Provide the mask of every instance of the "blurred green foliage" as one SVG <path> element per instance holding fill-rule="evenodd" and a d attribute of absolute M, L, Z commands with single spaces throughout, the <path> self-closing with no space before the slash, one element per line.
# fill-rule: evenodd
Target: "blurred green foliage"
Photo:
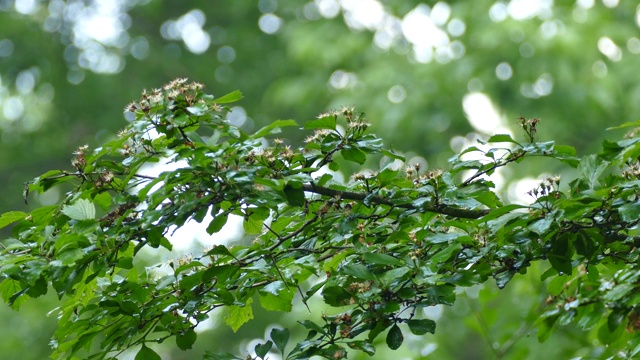
<path fill-rule="evenodd" d="M 640 72 L 636 71 L 640 50 L 638 6 L 632 2 L 582 0 L 552 4 L 548 1 L 431 1 L 319 0 L 308 2 L 285 0 L 235 1 L 212 4 L 208 1 L 52 1 L 2 0 L 0 4 L 0 162 L 1 210 L 26 210 L 61 199 L 62 193 L 45 194 L 26 207 L 22 197 L 22 183 L 51 168 L 68 169 L 71 152 L 81 144 L 99 145 L 126 125 L 121 109 L 145 87 L 159 86 L 176 77 L 186 77 L 206 84 L 208 91 L 219 95 L 241 88 L 245 97 L 236 110 L 236 120 L 243 130 L 252 131 L 277 119 L 306 119 L 325 110 L 352 105 L 367 112 L 374 133 L 380 134 L 388 146 L 427 163 L 429 168 L 444 166 L 451 155 L 477 138 L 500 130 L 517 129 L 517 116 L 542 118 L 539 137 L 575 146 L 580 154 L 598 149 L 606 127 L 637 119 L 640 112 Z M 453 327 L 434 336 L 435 358 L 495 358 L 494 341 L 499 349 L 520 324 L 531 324 L 530 310 L 545 300 L 535 285 L 540 276 L 529 273 L 497 296 L 487 289 L 480 291 L 480 298 L 466 308 L 462 301 L 440 318 L 438 327 Z M 56 319 L 41 317 L 55 303 L 40 299 L 24 306 L 19 315 L 4 307 L 0 312 L 15 334 L 0 339 L 0 348 L 8 358 L 43 358 Z M 504 358 L 539 358 L 547 351 L 573 351 L 594 340 L 568 329 L 541 347 L 525 338 L 518 340 Z M 555 172 L 554 168 L 534 162 L 501 174 L 505 179 L 504 196 L 515 198 L 523 195 L 514 184 L 520 178 Z M 255 327 L 233 335 L 224 326 L 210 330 L 213 349 L 237 350 L 237 342 L 265 336 Z M 463 107 L 464 97 L 472 93 L 485 94 L 475 106 Z M 496 112 L 498 121 L 481 107 L 488 98 Z M 465 340 L 477 346 L 459 347 Z M 416 344 L 415 351 L 428 351 Z"/>

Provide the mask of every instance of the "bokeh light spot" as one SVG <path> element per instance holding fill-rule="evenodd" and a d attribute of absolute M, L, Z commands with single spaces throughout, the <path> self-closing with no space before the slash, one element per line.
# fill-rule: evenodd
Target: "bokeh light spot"
<path fill-rule="evenodd" d="M 496 68 L 496 75 L 498 79 L 503 80 L 507 80 L 511 78 L 513 74 L 513 72 L 512 68 L 509 63 L 505 62 L 501 62 Z"/>
<path fill-rule="evenodd" d="M 258 5 L 259 10 L 263 13 L 272 13 L 276 11 L 278 4 L 277 5 L 277 0 L 259 0 Z"/>
<path fill-rule="evenodd" d="M 464 22 L 460 19 L 454 18 L 449 22 L 447 26 L 447 30 L 450 35 L 454 37 L 456 37 L 460 36 L 464 34 L 466 30 L 466 26 Z"/>
<path fill-rule="evenodd" d="M 233 62 L 235 60 L 236 54 L 235 50 L 230 46 L 223 46 L 218 50 L 217 54 L 217 58 L 221 63 L 225 64 L 229 64 Z"/>
<path fill-rule="evenodd" d="M 14 121 L 17 120 L 23 116 L 25 110 L 24 105 L 22 101 L 19 97 L 10 97 L 4 101 L 3 106 L 3 114 L 6 119 L 10 121 Z"/>
<path fill-rule="evenodd" d="M 146 59 L 149 54 L 149 43 L 145 37 L 140 36 L 134 39 L 131 44 L 131 54 L 134 58 L 138 60 L 142 60 Z"/>
<path fill-rule="evenodd" d="M 11 40 L 7 39 L 2 39 L 4 40 L 0 40 L 0 57 L 6 57 L 10 56 L 13 52 L 14 48 L 13 42 Z"/>
<path fill-rule="evenodd" d="M 274 34 L 279 31 L 282 25 L 283 21 L 277 16 L 273 14 L 263 14 L 260 18 L 258 23 L 259 27 L 264 33 L 269 34 Z"/>
<path fill-rule="evenodd" d="M 395 85 L 388 90 L 387 96 L 390 102 L 395 103 L 395 104 L 400 103 L 404 101 L 406 97 L 406 91 L 404 87 L 400 85 Z"/>
<path fill-rule="evenodd" d="M 601 37 L 598 41 L 597 45 L 600 52 L 611 60 L 616 62 L 622 60 L 622 52 L 620 48 L 608 37 Z"/>
<path fill-rule="evenodd" d="M 639 39 L 635 37 L 631 37 L 627 42 L 627 47 L 630 52 L 635 54 L 639 54 L 640 52 L 640 39 Z"/>
<path fill-rule="evenodd" d="M 343 89 L 356 85 L 357 79 L 354 73 L 348 72 L 341 70 L 335 70 L 331 75 L 329 79 L 329 84 L 332 88 L 337 89 Z"/>
<path fill-rule="evenodd" d="M 336 0 L 314 0 L 320 13 L 323 17 L 331 19 L 335 17 L 339 14 L 340 10 L 340 6 Z"/>
<path fill-rule="evenodd" d="M 499 129 L 501 124 L 501 119 L 497 110 L 490 99 L 486 94 L 478 92 L 471 93 L 464 95 L 462 103 L 464 112 L 471 126 L 481 133 L 492 133 Z"/>
<path fill-rule="evenodd" d="M 608 72 L 608 70 L 607 66 L 603 61 L 599 60 L 592 65 L 592 71 L 595 76 L 599 78 L 602 78 L 606 76 Z"/>

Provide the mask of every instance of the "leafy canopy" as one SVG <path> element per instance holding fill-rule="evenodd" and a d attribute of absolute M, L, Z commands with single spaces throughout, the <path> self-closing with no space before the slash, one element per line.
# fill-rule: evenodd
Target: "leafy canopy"
<path fill-rule="evenodd" d="M 536 261 L 550 264 L 542 279 L 548 281 L 547 307 L 537 322 L 537 337 L 543 342 L 556 324 L 576 323 L 585 329 L 598 328 L 598 340 L 634 356 L 640 349 L 638 234 L 640 175 L 640 138 L 634 133 L 617 142 L 606 141 L 601 153 L 578 158 L 574 148 L 536 140 L 538 119 L 519 119 L 526 137 L 521 142 L 505 134 L 495 135 L 451 158 L 449 170 L 428 170 L 412 164 L 397 165 L 405 159 L 384 147 L 380 138 L 367 133 L 365 116 L 350 109 L 335 110 L 303 124 L 281 119 L 249 135 L 225 120 L 226 104 L 241 99 L 239 91 L 217 98 L 202 92 L 202 85 L 180 79 L 147 93 L 124 109 L 133 119 L 117 138 L 96 149 L 78 148 L 72 161 L 73 170 L 51 170 L 26 185 L 26 195 L 56 187 L 70 190 L 60 204 L 39 207 L 28 213 L 13 210 L 0 216 L 0 228 L 12 225 L 11 236 L 1 241 L 0 295 L 15 310 L 28 298 L 43 296 L 51 286 L 60 299 L 59 327 L 53 338 L 53 358 L 66 359 L 83 352 L 91 359 L 113 358 L 128 348 L 138 346 L 136 359 L 156 359 L 160 357 L 149 345 L 171 339 L 179 349 L 190 349 L 197 339 L 196 327 L 216 308 L 226 308 L 225 323 L 235 331 L 252 319 L 254 305 L 272 311 L 289 312 L 317 295 L 337 312 L 313 321 L 313 312 L 297 325 L 308 334 L 288 346 L 292 329 L 272 329 L 269 339 L 253 348 L 253 356 L 262 360 L 274 349 L 288 359 L 303 359 L 315 355 L 333 359 L 344 358 L 349 350 L 375 354 L 375 339 L 384 338 L 389 349 L 399 349 L 407 332 L 419 335 L 436 332 L 436 323 L 417 310 L 440 304 L 453 305 L 457 289 L 494 280 L 500 288 Z M 499 168 L 537 156 L 578 169 L 579 177 L 564 185 L 558 177 L 546 178 L 531 192 L 531 205 L 503 204 L 489 178 Z M 169 261 L 170 272 L 156 272 L 161 264 L 145 267 L 140 257 L 141 249 L 173 248 L 167 233 L 191 220 L 205 223 L 212 245 L 198 254 Z M 232 214 L 243 218 L 245 240 L 225 245 L 215 239 Z M 303 146 L 293 147 L 274 137 L 283 127 L 300 127 L 309 134 Z M 354 173 L 345 183 L 335 179 L 336 172 L 372 164 L 374 159 L 383 164 L 379 170 Z M 146 165 L 169 162 L 177 165 L 155 176 L 144 175 Z M 206 353 L 208 359 L 242 359 L 234 355 Z"/>

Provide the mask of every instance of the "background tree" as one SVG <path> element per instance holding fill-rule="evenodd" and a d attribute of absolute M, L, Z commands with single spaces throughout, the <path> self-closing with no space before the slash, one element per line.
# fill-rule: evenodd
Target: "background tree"
<path fill-rule="evenodd" d="M 50 168 L 68 168 L 68 155 L 81 143 L 96 145 L 104 142 L 124 126 L 118 104 L 127 104 L 144 87 L 156 87 L 179 75 L 203 81 L 215 95 L 242 88 L 245 97 L 231 118 L 248 133 L 279 118 L 304 119 L 323 110 L 352 104 L 368 113 L 374 133 L 385 134 L 385 143 L 411 160 L 424 162 L 424 168 L 444 167 L 454 152 L 474 142 L 478 132 L 509 132 L 518 116 L 542 117 L 541 137 L 576 146 L 580 153 L 597 151 L 604 127 L 637 118 L 638 82 L 634 64 L 638 53 L 637 8 L 629 3 L 580 1 L 574 4 L 503 2 L 396 3 L 319 1 L 307 3 L 277 1 L 211 6 L 206 2 L 182 4 L 155 2 L 52 2 L 6 1 L 0 5 L 0 61 L 2 74 L 0 165 L 4 175 L 0 180 L 6 189 L 2 209 L 26 209 L 16 186 Z M 532 324 L 520 310 L 507 317 L 520 320 L 492 326 L 492 306 L 460 306 L 450 316 L 480 319 L 469 324 L 471 340 L 509 345 L 508 336 L 520 327 L 519 323 Z M 561 171 L 535 162 L 493 175 L 505 198 L 514 199 L 537 185 L 516 179 Z M 44 342 L 32 332 L 17 315 L 6 311 L 7 323 L 14 324 L 16 338 L 7 336 L 5 350 L 35 349 Z M 518 310 L 537 307 L 541 299 L 525 294 L 541 294 L 533 284 L 511 288 Z M 32 200 L 32 206 L 55 203 L 64 193 L 53 191 Z M 445 347 L 440 341 L 436 351 L 441 359 L 460 347 Z M 460 327 L 442 341 L 458 342 L 453 334 L 466 336 Z M 492 298 L 488 289 L 479 292 L 482 302 Z M 498 116 L 488 116 L 487 96 Z M 492 346 L 480 346 L 478 351 L 493 354 Z M 249 338 L 262 337 L 263 333 L 242 333 Z M 294 141 L 296 133 L 283 134 Z M 590 341 L 580 335 L 577 341 Z"/>

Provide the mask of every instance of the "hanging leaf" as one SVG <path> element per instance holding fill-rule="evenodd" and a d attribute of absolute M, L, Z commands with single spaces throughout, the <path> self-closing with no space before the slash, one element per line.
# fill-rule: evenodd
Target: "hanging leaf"
<path fill-rule="evenodd" d="M 253 318 L 253 314 L 251 305 L 254 299 L 249 298 L 244 306 L 233 305 L 229 307 L 229 311 L 227 316 L 225 316 L 225 323 L 235 332 L 244 324 Z"/>
<path fill-rule="evenodd" d="M 275 281 L 264 287 L 260 292 L 260 296 L 259 298 L 261 306 L 265 309 L 271 311 L 291 312 L 293 299 L 295 293 L 290 289 L 281 281 Z"/>
<path fill-rule="evenodd" d="M 423 335 L 427 333 L 435 333 L 436 325 L 435 321 L 428 319 L 411 319 L 406 322 L 411 332 L 416 335 Z"/>
<path fill-rule="evenodd" d="M 401 330 L 397 324 L 394 324 L 389 330 L 387 334 L 386 340 L 386 344 L 388 345 L 391 350 L 396 350 L 402 345 L 404 338 Z"/>
<path fill-rule="evenodd" d="M 227 215 L 222 214 L 218 214 L 213 218 L 209 224 L 206 229 L 206 232 L 210 235 L 211 235 L 218 232 L 223 228 L 227 221 L 228 217 Z"/>
<path fill-rule="evenodd" d="M 285 349 L 290 337 L 290 331 L 284 327 L 283 329 L 273 328 L 271 331 L 270 336 L 276 346 L 283 355 L 285 354 Z"/>
<path fill-rule="evenodd" d="M 184 332 L 177 335 L 176 336 L 176 345 L 182 350 L 184 350 L 191 349 L 197 338 L 197 335 L 194 329 L 190 328 Z"/>

